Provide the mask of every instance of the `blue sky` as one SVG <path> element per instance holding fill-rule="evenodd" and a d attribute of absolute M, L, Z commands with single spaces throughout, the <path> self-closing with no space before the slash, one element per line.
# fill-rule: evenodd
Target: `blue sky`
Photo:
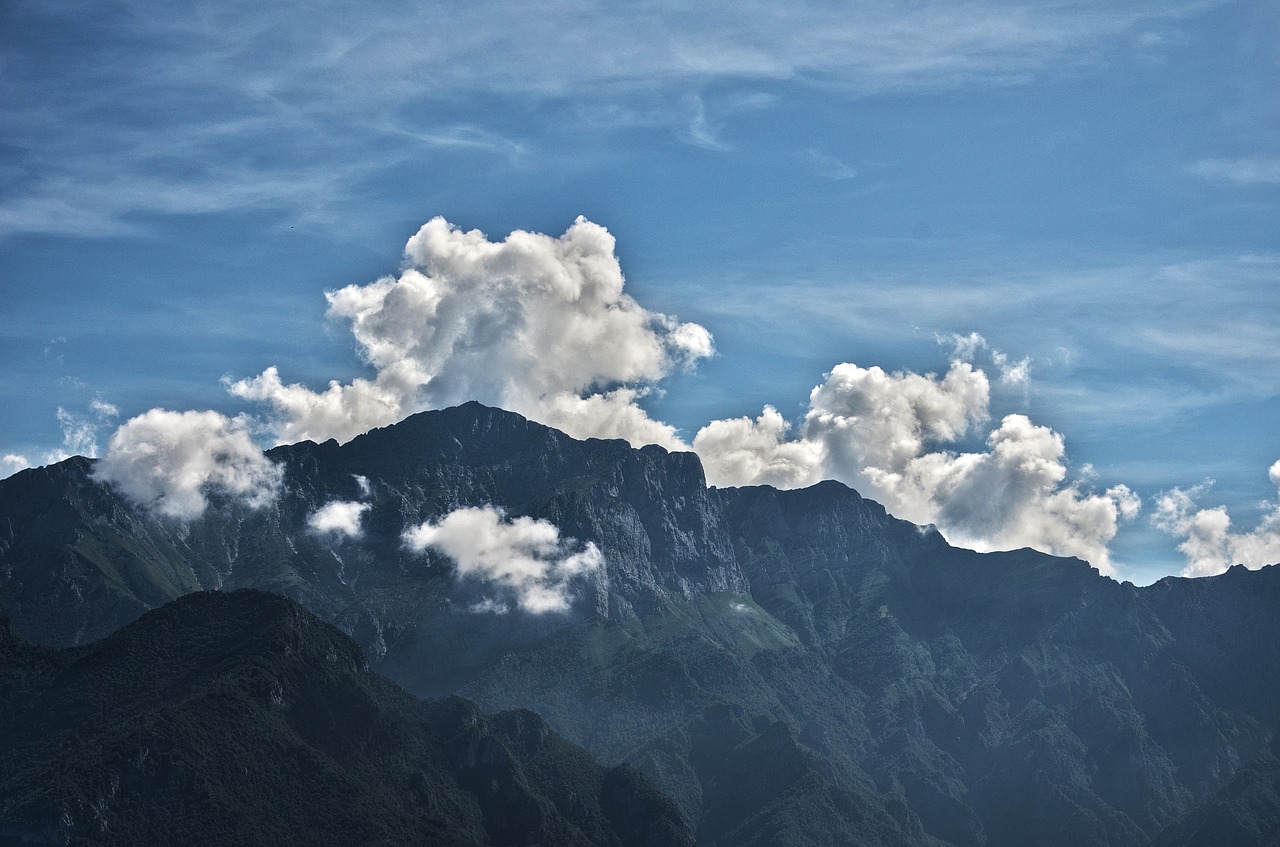
<path fill-rule="evenodd" d="M 342 4 L 19 2 L 0 7 L 0 275 L 3 291 L 0 451 L 38 465 L 65 452 L 102 451 L 114 426 L 155 406 L 270 417 L 270 409 L 228 393 L 223 378 L 249 379 L 269 366 L 314 389 L 372 373 L 345 322 L 326 318 L 325 292 L 400 272 L 406 240 L 436 215 L 498 241 L 516 229 L 560 236 L 581 215 L 613 234 L 628 293 L 646 308 L 702 325 L 715 337 L 716 355 L 663 373 L 640 403 L 689 443 L 706 423 L 777 410 L 801 432 L 814 388 L 841 362 L 890 372 L 947 373 L 958 336 L 982 335 L 968 357 L 990 377 L 988 420 L 928 449 L 977 452 L 1006 415 L 1023 415 L 1065 441 L 1065 481 L 1082 497 L 1124 485 L 1143 502 L 1106 540 L 1117 577 L 1143 582 L 1187 568 L 1219 505 L 1247 542 L 1221 549 L 1280 561 L 1272 464 L 1279 460 L 1280 362 L 1280 13 L 1274 3 L 870 3 L 853 10 L 831 3 L 683 3 L 379 4 L 377 12 Z M 1025 380 L 1000 381 L 993 353 L 1027 365 Z"/>

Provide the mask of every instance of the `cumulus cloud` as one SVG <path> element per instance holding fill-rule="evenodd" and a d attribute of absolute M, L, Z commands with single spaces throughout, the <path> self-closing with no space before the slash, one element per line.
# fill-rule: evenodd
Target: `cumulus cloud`
<path fill-rule="evenodd" d="M 368 510 L 371 504 L 357 501 L 332 501 L 312 513 L 307 520 L 308 527 L 314 532 L 322 534 L 344 535 L 353 538 L 361 537 L 363 531 L 361 523 L 364 512 Z"/>
<path fill-rule="evenodd" d="M 1025 546 L 1085 559 L 1106 573 L 1113 569 L 1108 547 L 1121 522 L 1136 516 L 1141 502 L 1131 490 L 1120 484 L 1100 494 L 1090 494 L 1065 481 L 1067 473 L 1063 436 L 1020 415 L 1008 415 L 988 437 L 986 452 L 931 452 L 910 459 L 899 469 L 870 467 L 864 470 L 870 481 L 870 493 L 884 501 L 891 511 L 920 523 L 934 523 L 952 543 L 980 550 L 1007 549 Z"/>
<path fill-rule="evenodd" d="M 1068 482 L 1063 437 L 1021 415 L 1007 415 L 987 437 L 985 451 L 958 452 L 936 448 L 958 441 L 989 419 L 990 383 L 984 372 L 958 357 L 986 346 L 979 335 L 954 338 L 955 358 L 944 376 L 866 368 L 850 363 L 839 364 L 810 394 L 809 408 L 796 438 L 787 438 L 787 424 L 775 410 L 767 407 L 759 418 L 713 422 L 698 433 L 693 446 L 704 459 L 709 482 L 716 485 L 770 484 L 790 488 L 828 477 L 841 480 L 885 504 L 892 513 L 915 522 L 935 524 L 951 542 L 983 551 L 1029 546 L 1058 554 L 1080 556 L 1106 572 L 1114 568 L 1107 548 L 1120 523 L 1135 516 L 1140 506 L 1137 496 L 1122 484 L 1097 495 Z"/>
<path fill-rule="evenodd" d="M 976 364 L 980 353 L 987 353 L 998 374 L 998 380 L 1001 385 L 1027 387 L 1030 381 L 1031 357 L 1015 359 L 1003 351 L 992 347 L 984 336 L 976 332 L 971 332 L 965 335 L 954 333 L 935 336 L 936 341 L 944 347 L 950 348 L 953 359 Z"/>
<path fill-rule="evenodd" d="M 197 519 L 205 510 L 209 493 L 217 492 L 231 497 L 252 508 L 263 508 L 275 499 L 281 482 L 281 469 L 267 459 L 253 441 L 244 419 L 231 419 L 215 412 L 151 410 L 127 421 L 110 438 L 105 456 L 96 466 L 95 475 L 138 504 L 166 516 L 184 520 Z"/>
<path fill-rule="evenodd" d="M 731 486 L 764 484 L 782 488 L 795 488 L 818 482 L 823 468 L 823 452 L 820 444 L 807 440 L 786 440 L 790 425 L 772 406 L 766 406 L 760 416 L 753 420 L 747 417 L 715 421 L 700 430 L 694 439 L 693 448 L 702 458 L 708 481 L 714 485 Z"/>
<path fill-rule="evenodd" d="M 561 538 L 558 528 L 549 522 L 526 517 L 509 520 L 501 509 L 490 506 L 457 509 L 434 523 L 429 521 L 404 531 L 403 540 L 408 548 L 417 552 L 434 550 L 453 560 L 459 576 L 479 579 L 498 588 L 505 596 L 502 601 L 489 598 L 487 611 L 506 609 L 505 600 L 511 597 L 519 608 L 534 614 L 567 610 L 570 603 L 570 590 L 573 580 L 603 567 L 603 556 L 594 544 L 579 545 L 571 539 Z"/>
<path fill-rule="evenodd" d="M 907 372 L 887 373 L 879 367 L 864 368 L 848 362 L 835 366 L 822 384 L 811 390 L 804 436 L 822 444 L 828 469 L 847 480 L 865 481 L 865 468 L 891 469 L 900 467 L 921 453 L 926 442 L 951 442 L 988 418 L 989 382 L 984 372 L 963 361 L 953 361 L 944 378 Z"/>
<path fill-rule="evenodd" d="M 1183 539 L 1178 548 L 1186 558 L 1186 565 L 1181 574 L 1185 576 L 1204 576 L 1220 573 L 1236 563 L 1253 568 L 1280 562 L 1280 503 L 1270 503 L 1256 529 L 1248 532 L 1233 531 L 1231 519 L 1225 507 L 1197 508 L 1196 499 L 1206 493 L 1209 483 L 1189 489 L 1174 488 L 1158 497 L 1153 522 L 1161 530 Z M 1269 476 L 1273 485 L 1280 489 L 1280 460 L 1269 468 Z"/>
<path fill-rule="evenodd" d="M 367 285 L 351 285 L 327 294 L 330 318 L 349 322 L 362 356 L 376 374 L 344 384 L 334 381 L 323 391 L 284 382 L 274 366 L 253 378 L 227 382 L 231 394 L 271 405 L 281 441 L 336 438 L 342 442 L 373 427 L 389 424 L 416 410 L 475 400 L 511 409 L 581 437 L 622 437 L 634 442 L 682 446 L 673 428 L 651 419 L 637 402 L 657 381 L 714 353 L 712 337 L 703 327 L 645 309 L 623 291 L 624 281 L 610 232 L 580 217 L 560 238 L 517 230 L 498 243 L 476 230 L 464 231 L 437 217 L 422 227 L 406 244 L 406 269 L 397 277 L 385 277 Z"/>

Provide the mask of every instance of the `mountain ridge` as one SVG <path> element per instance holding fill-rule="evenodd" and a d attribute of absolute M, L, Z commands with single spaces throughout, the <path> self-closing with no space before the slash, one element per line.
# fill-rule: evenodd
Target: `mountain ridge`
<path fill-rule="evenodd" d="M 357 638 L 376 666 L 419 695 L 465 694 L 488 708 L 530 707 L 607 763 L 632 762 L 672 794 L 704 844 L 836 844 L 853 832 L 869 845 L 1146 844 L 1224 787 L 1268 746 L 1280 721 L 1279 656 L 1270 637 L 1280 620 L 1280 567 L 1191 581 L 1172 578 L 1141 588 L 1104 577 L 1085 563 L 1025 550 L 983 554 L 951 547 L 937 532 L 900 521 L 844 485 L 827 482 L 805 489 L 707 488 L 697 456 L 611 441 L 579 441 L 508 412 L 472 404 L 418 415 L 342 444 L 306 442 L 269 451 L 285 472 L 280 502 L 256 512 L 215 496 L 204 518 L 181 527 L 147 515 L 88 479 L 84 461 L 46 474 L 46 519 L 7 506 L 29 482 L 0 484 L 0 612 L 13 615 L 15 630 L 57 642 L 111 630 L 150 601 L 186 587 L 249 585 L 289 595 Z M 408 552 L 400 539 L 405 527 L 482 504 L 555 525 L 563 535 L 599 546 L 606 567 L 576 584 L 575 602 L 565 615 L 479 614 L 471 610 L 492 586 L 457 578 L 446 556 Z M 320 536 L 306 530 L 306 517 L 326 502 L 360 497 L 356 474 L 368 479 L 370 504 L 359 541 Z M 752 785 L 745 762 L 764 766 L 790 761 L 789 777 Z"/>

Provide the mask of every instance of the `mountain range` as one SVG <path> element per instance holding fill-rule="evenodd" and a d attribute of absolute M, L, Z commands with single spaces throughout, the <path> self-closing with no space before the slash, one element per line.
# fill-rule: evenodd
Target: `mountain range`
<path fill-rule="evenodd" d="M 159 607 L 197 591 L 253 588 L 289 597 L 358 641 L 372 667 L 422 698 L 465 696 L 487 711 L 530 710 L 609 767 L 626 763 L 644 773 L 674 802 L 702 845 L 1131 845 L 1270 844 L 1280 837 L 1280 640 L 1280 568 L 1233 569 L 1216 578 L 1163 580 L 1146 588 L 1117 582 L 1082 562 L 1025 550 L 982 554 L 950 546 L 937 531 L 894 519 L 881 506 L 834 481 L 799 490 L 708 488 L 697 456 L 611 440 L 577 440 L 508 412 L 473 404 L 414 416 L 343 444 L 302 442 L 268 451 L 284 474 L 277 502 L 256 509 L 215 493 L 203 517 L 182 522 L 139 507 L 94 476 L 94 461 L 79 457 L 0 480 L 0 606 L 17 637 L 50 647 L 82 649 Z M 554 526 L 562 538 L 596 549 L 602 564 L 565 581 L 566 608 L 535 613 L 502 601 L 502 585 L 468 572 L 438 548 L 414 549 L 404 533 L 464 509 L 481 509 Z M 317 531 L 312 517 L 331 502 L 361 503 L 359 534 Z"/>

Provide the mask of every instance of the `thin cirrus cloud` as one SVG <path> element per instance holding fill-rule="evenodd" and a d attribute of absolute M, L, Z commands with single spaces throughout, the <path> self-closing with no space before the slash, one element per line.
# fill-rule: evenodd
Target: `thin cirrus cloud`
<path fill-rule="evenodd" d="M 553 523 L 528 517 L 509 518 L 502 509 L 490 506 L 460 508 L 435 521 L 426 521 L 405 531 L 402 538 L 405 546 L 415 552 L 436 551 L 454 562 L 459 578 L 478 580 L 499 593 L 499 597 L 488 597 L 475 607 L 477 611 L 506 612 L 513 602 L 520 610 L 535 614 L 566 611 L 570 607 L 574 582 L 602 569 L 604 561 L 600 550 L 591 542 L 583 544 L 562 536 Z"/>
<path fill-rule="evenodd" d="M 298 219 L 350 226 L 340 212 L 376 174 L 397 163 L 420 160 L 424 150 L 446 155 L 471 151 L 521 162 L 531 145 L 488 125 L 483 110 L 458 113 L 458 104 L 489 95 L 567 106 L 558 119 L 567 127 L 589 114 L 607 124 L 617 115 L 647 114 L 644 123 L 664 123 L 690 143 L 726 150 L 702 92 L 721 82 L 784 82 L 841 91 L 850 96 L 981 83 L 1014 84 L 1056 67 L 1102 61 L 1106 45 L 1152 21 L 1180 17 L 1187 10 L 1171 4 L 1103 4 L 929 3 L 901 6 L 763 2 L 674 10 L 652 5 L 537 3 L 491 9 L 485 4 L 391 3 L 372 10 L 341 4 L 195 3 L 165 10 L 132 4 L 125 15 L 97 16 L 88 4 L 19 2 L 11 10 L 5 47 L 7 87 L 0 118 L 21 174 L 0 199 L 0 234 L 36 232 L 107 236 L 144 231 L 142 215 L 207 212 L 250 207 L 273 208 Z M 94 126 L 92 138 L 64 131 L 69 126 Z"/>
<path fill-rule="evenodd" d="M 1190 172 L 1199 177 L 1212 182 L 1239 186 L 1260 185 L 1280 185 L 1280 158 L 1247 158 L 1225 159 L 1202 159 L 1190 167 Z"/>
<path fill-rule="evenodd" d="M 1271 315 L 1280 309 L 1280 255 L 1272 253 L 1234 255 L 1192 260 L 1169 252 L 1144 256 L 1036 256 L 1007 258 L 994 270 L 986 261 L 977 271 L 958 259 L 941 272 L 935 267 L 902 265 L 885 272 L 873 265 L 861 270 L 862 280 L 851 282 L 845 268 L 779 286 L 762 286 L 732 275 L 685 289 L 686 301 L 718 325 L 752 326 L 768 320 L 774 332 L 755 336 L 752 343 L 770 355 L 781 355 L 797 334 L 817 331 L 878 346 L 892 345 L 919 327 L 938 328 L 929 335 L 956 355 L 956 340 L 974 332 L 973 326 L 955 327 L 957 316 L 976 326 L 979 337 L 1001 337 L 1003 347 L 1018 349 L 1017 357 L 981 345 L 958 356 L 975 360 L 985 349 L 998 386 L 1021 387 L 1034 371 L 1039 405 L 1051 408 L 1076 431 L 1186 417 L 1219 405 L 1280 397 L 1280 352 Z M 856 297 L 857 309 L 835 309 L 832 304 Z M 1074 376 L 1083 365 L 1092 369 L 1089 380 Z M 719 293 L 728 288 L 745 294 L 727 299 Z"/>

